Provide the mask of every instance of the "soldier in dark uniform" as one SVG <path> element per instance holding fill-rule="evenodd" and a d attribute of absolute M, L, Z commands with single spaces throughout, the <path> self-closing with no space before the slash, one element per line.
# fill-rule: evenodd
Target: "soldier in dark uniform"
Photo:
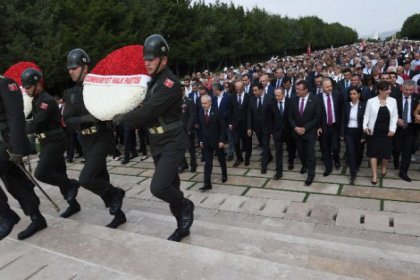
<path fill-rule="evenodd" d="M 190 145 L 188 137 L 181 120 L 182 116 L 181 107 L 183 94 L 180 83 L 176 76 L 172 73 L 168 67 L 168 54 L 169 48 L 167 43 L 162 36 L 156 34 L 148 37 L 144 43 L 143 54 L 147 71 L 152 78 L 151 82 L 148 85 L 148 91 L 142 106 L 124 115 L 118 115 L 114 118 L 114 122 L 125 120 L 136 123 L 143 123 L 148 127 L 150 134 L 151 151 L 155 165 L 155 172 L 153 176 L 150 188 L 153 195 L 169 203 L 171 212 L 175 217 L 177 221 L 177 228 L 168 240 L 179 241 L 190 233 L 190 228 L 193 222 L 193 214 L 194 206 L 193 202 L 185 198 L 180 188 L 180 181 L 178 169 L 185 155 L 185 151 Z"/>
<path fill-rule="evenodd" d="M 186 130 L 189 137 L 190 143 L 188 150 L 190 155 L 190 162 L 191 172 L 196 172 L 197 165 L 196 158 L 195 139 L 195 135 L 193 130 L 196 117 L 196 107 L 194 103 L 188 97 L 184 95 L 182 99 L 181 111 L 182 113 L 181 120 Z M 179 173 L 181 173 L 186 169 L 188 169 L 188 164 L 185 155 L 179 169 Z"/>
<path fill-rule="evenodd" d="M 125 191 L 110 184 L 110 179 L 106 164 L 106 158 L 108 154 L 112 154 L 114 150 L 114 139 L 112 122 L 108 122 L 100 121 L 91 115 L 85 107 L 83 99 L 83 81 L 88 72 L 88 67 L 90 59 L 85 51 L 81 49 L 75 49 L 69 52 L 67 60 L 67 66 L 70 76 L 76 85 L 64 93 L 65 106 L 63 114 L 64 121 L 67 126 L 76 130 L 80 133 L 80 140 L 85 160 L 84 166 L 80 173 L 79 180 L 80 185 L 96 194 L 102 198 L 106 207 L 109 207 L 110 214 L 114 215 L 114 219 L 106 226 L 112 228 L 116 228 L 127 221 L 124 213 L 121 209 Z"/>
<path fill-rule="evenodd" d="M 34 185 L 17 165 L 22 163 L 23 156 L 28 154 L 30 150 L 30 145 L 25 132 L 25 119 L 23 111 L 23 102 L 22 95 L 17 85 L 13 80 L 0 76 L 0 177 L 9 193 L 18 201 L 25 215 L 30 216 L 32 222 L 25 230 L 18 234 L 18 239 L 22 240 L 31 236 L 38 231 L 47 227 L 46 221 L 39 210 L 39 206 L 40 202 L 34 191 Z M 0 187 L 0 240 L 6 237 L 12 230 L 15 224 L 19 223 L 20 217 L 9 207 L 7 196 Z"/>
<path fill-rule="evenodd" d="M 33 98 L 32 103 L 32 115 L 33 119 L 27 122 L 25 131 L 29 134 L 34 134 L 40 142 L 41 150 L 37 167 L 34 174 L 36 179 L 40 181 L 51 185 L 58 186 L 64 198 L 68 202 L 69 206 L 60 216 L 66 218 L 80 211 L 80 206 L 77 201 L 76 197 L 79 186 L 77 180 L 71 180 L 67 177 L 64 153 L 66 149 L 67 141 L 65 133 L 61 125 L 61 113 L 58 107 L 56 100 L 45 91 L 43 84 L 42 73 L 32 68 L 28 68 L 21 74 L 22 85 L 25 89 L 28 95 Z"/>

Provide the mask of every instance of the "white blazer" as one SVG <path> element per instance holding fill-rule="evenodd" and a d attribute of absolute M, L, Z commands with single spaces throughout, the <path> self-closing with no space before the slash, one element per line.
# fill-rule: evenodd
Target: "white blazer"
<path fill-rule="evenodd" d="M 380 101 L 378 97 L 375 97 L 368 100 L 367 103 L 363 120 L 363 131 L 367 128 L 373 133 L 375 124 L 380 106 Z M 395 132 L 397 127 L 398 115 L 398 111 L 396 99 L 387 96 L 386 101 L 386 106 L 390 112 L 390 118 L 389 131 L 396 133 Z"/>

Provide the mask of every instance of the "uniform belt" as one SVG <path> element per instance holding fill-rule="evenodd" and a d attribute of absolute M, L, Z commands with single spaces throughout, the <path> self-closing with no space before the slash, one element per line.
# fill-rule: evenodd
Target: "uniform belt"
<path fill-rule="evenodd" d="M 94 125 L 95 126 L 93 126 L 83 129 L 80 131 L 82 135 L 89 135 L 97 133 L 99 131 L 99 127 L 98 127 Z"/>
<path fill-rule="evenodd" d="M 112 128 L 113 124 L 111 121 L 104 121 L 95 124 L 89 127 L 83 129 L 79 132 L 83 135 L 90 135 L 95 134 L 101 131 L 107 130 Z"/>
<path fill-rule="evenodd" d="M 62 133 L 63 133 L 63 129 L 61 128 L 55 128 L 57 129 L 53 129 L 45 132 L 39 133 L 35 133 L 34 135 L 39 139 L 44 139 L 48 137 Z"/>
<path fill-rule="evenodd" d="M 176 128 L 184 126 L 182 125 L 184 124 L 180 121 L 178 121 L 168 124 L 166 124 L 162 126 L 157 127 L 153 127 L 149 128 L 149 133 L 152 134 L 162 134 L 168 131 L 172 130 Z"/>

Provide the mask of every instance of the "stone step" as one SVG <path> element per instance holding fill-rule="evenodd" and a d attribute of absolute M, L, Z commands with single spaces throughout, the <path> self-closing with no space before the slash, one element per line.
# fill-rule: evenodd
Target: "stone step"
<path fill-rule="evenodd" d="M 93 270 L 102 269 L 107 273 L 114 273 L 117 279 L 282 279 L 356 279 L 330 273 L 303 268 L 220 251 L 182 243 L 172 242 L 153 237 L 121 230 L 115 230 L 70 219 L 61 219 L 47 215 L 49 227 L 41 232 L 26 240 L 18 243 L 27 245 L 26 251 L 19 252 L 22 257 L 6 260 L 10 253 L 17 254 L 10 248 L 10 244 L 16 241 L 13 237 L 8 237 L 5 243 L 1 243 L 0 260 L 0 279 L 31 279 L 35 276 L 39 279 L 44 279 L 56 272 L 62 270 L 60 279 L 86 279 L 81 270 L 81 266 L 90 264 Z M 104 276 L 99 272 L 97 276 L 101 279 L 115 279 L 112 275 Z M 17 230 L 22 230 L 25 220 L 17 225 Z M 73 262 L 77 264 L 74 270 L 70 269 Z M 38 254 L 31 254 L 33 247 Z M 51 274 L 45 274 L 47 266 Z M 27 272 L 28 263 L 32 264 Z M 59 256 L 55 260 L 52 256 Z M 59 262 L 60 258 L 65 262 Z"/>
<path fill-rule="evenodd" d="M 411 236 L 395 236 L 395 234 L 384 233 L 354 228 L 345 228 L 328 224 L 277 218 L 253 215 L 246 212 L 238 212 L 200 207 L 196 207 L 196 219 L 192 231 L 192 235 L 182 241 L 192 245 L 265 260 L 340 274 L 353 277 L 385 279 L 395 279 L 402 275 L 409 279 L 415 279 L 420 273 L 419 239 Z M 134 209 L 127 212 L 128 223 L 119 228 L 122 230 L 165 239 L 173 230 L 175 226 L 174 218 L 170 215 L 166 204 L 153 199 L 149 201 L 126 198 L 124 209 Z M 83 211 L 71 218 L 83 222 L 105 225 L 110 218 L 100 201 L 91 196 L 80 196 Z M 297 212 L 300 206 L 296 204 L 294 212 L 298 218 Z"/>

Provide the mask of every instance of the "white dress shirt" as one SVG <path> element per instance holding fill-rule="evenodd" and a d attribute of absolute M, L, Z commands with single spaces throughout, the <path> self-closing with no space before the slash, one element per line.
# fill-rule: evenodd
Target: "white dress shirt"
<path fill-rule="evenodd" d="M 355 104 L 354 105 L 351 101 L 350 104 L 350 112 L 349 117 L 348 128 L 358 128 L 358 108 L 359 102 L 358 102 Z"/>

